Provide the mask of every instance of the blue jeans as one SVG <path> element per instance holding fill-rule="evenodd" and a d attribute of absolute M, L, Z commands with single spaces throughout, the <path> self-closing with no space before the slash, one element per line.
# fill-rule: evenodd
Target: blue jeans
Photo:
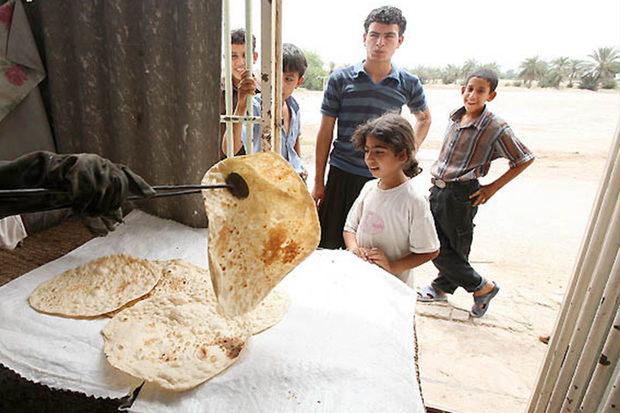
<path fill-rule="evenodd" d="M 474 220 L 478 208 L 473 206 L 469 196 L 480 188 L 480 183 L 476 180 L 460 183 L 449 183 L 447 187 L 442 189 L 436 186 L 431 187 L 430 203 L 440 244 L 440 253 L 432 262 L 439 271 L 439 276 L 430 284 L 436 289 L 451 294 L 460 286 L 469 292 L 473 292 L 479 290 L 486 284 L 486 280 L 471 266 L 468 259 L 473 238 Z"/>

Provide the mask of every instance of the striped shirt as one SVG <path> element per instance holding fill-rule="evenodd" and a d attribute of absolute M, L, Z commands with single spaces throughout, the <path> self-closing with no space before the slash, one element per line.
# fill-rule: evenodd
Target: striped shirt
<path fill-rule="evenodd" d="M 390 74 L 378 83 L 374 83 L 369 74 L 363 69 L 363 61 L 355 65 L 337 70 L 331 75 L 325 91 L 321 108 L 321 114 L 337 119 L 337 137 L 334 141 L 333 149 L 330 155 L 330 164 L 352 174 L 372 177 L 365 164 L 363 151 L 356 149 L 350 139 L 357 126 L 373 118 L 378 117 L 387 112 L 401 112 L 403 105 L 407 105 L 412 113 L 420 113 L 427 109 L 427 104 L 421 83 L 417 77 L 393 65 Z"/>
<path fill-rule="evenodd" d="M 521 143 L 507 123 L 489 111 L 488 112 L 486 104 L 481 114 L 471 125 L 461 126 L 460 121 L 466 110 L 462 107 L 451 114 L 449 123 L 438 159 L 434 164 L 431 170 L 431 175 L 446 182 L 457 181 L 462 182 L 472 180 L 485 176 L 488 172 L 492 161 L 501 157 L 508 159 L 511 168 L 525 163 L 535 158 L 530 150 Z"/>

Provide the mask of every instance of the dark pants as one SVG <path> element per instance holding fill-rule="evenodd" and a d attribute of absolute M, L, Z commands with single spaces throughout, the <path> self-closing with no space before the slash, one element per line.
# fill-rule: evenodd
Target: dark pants
<path fill-rule="evenodd" d="M 473 292 L 479 290 L 485 285 L 486 281 L 480 274 L 473 269 L 468 260 L 472 242 L 474 225 L 473 220 L 477 211 L 477 207 L 473 207 L 469 196 L 480 188 L 478 180 L 461 183 L 449 183 L 447 187 L 442 189 L 435 186 L 431 187 L 430 203 L 440 244 L 440 253 L 432 262 L 439 271 L 439 275 L 432 283 L 433 288 L 452 294 L 458 287 L 462 287 L 469 292 Z"/>
<path fill-rule="evenodd" d="M 375 178 L 356 175 L 344 171 L 336 167 L 330 166 L 326 187 L 326 193 L 318 212 L 321 228 L 321 239 L 319 245 L 322 248 L 333 249 L 346 248 L 343 237 L 343 230 L 349 210 L 356 199 L 365 183 Z"/>

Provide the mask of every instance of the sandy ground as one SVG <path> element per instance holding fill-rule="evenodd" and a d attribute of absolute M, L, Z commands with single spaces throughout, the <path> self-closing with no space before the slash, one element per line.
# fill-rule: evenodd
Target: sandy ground
<path fill-rule="evenodd" d="M 426 403 L 465 413 L 521 412 L 525 410 L 547 348 L 537 336 L 551 332 L 577 257 L 620 113 L 620 92 L 500 88 L 497 97 L 490 105 L 491 110 L 505 119 L 520 138 L 538 157 L 533 165 L 478 210 L 471 260 L 479 272 L 500 285 L 501 291 L 493 301 L 488 313 L 480 319 L 470 319 L 466 313 L 473 303 L 470 295 L 460 288 L 450 299 L 448 304 L 418 304 L 416 318 L 418 333 L 422 390 Z M 417 179 L 422 186 L 430 185 L 428 172 L 440 146 L 450 111 L 461 105 L 459 88 L 451 86 L 429 86 L 425 88 L 433 120 L 431 130 L 418 156 L 424 171 Z M 309 185 L 313 183 L 315 137 L 320 120 L 321 93 L 301 90 L 294 93 L 302 109 L 302 145 L 305 164 L 310 172 Z M 415 285 L 419 288 L 429 283 L 437 273 L 431 263 L 417 269 Z M 504 161 L 497 161 L 483 184 L 503 173 L 508 166 Z"/>

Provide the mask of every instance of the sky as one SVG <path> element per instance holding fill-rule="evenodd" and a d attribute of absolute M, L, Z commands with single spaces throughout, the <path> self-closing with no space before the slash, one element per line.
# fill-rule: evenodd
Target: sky
<path fill-rule="evenodd" d="M 495 0 L 394 0 L 390 2 L 371 0 L 283 0 L 283 40 L 319 54 L 325 63 L 334 62 L 337 66 L 361 61 L 365 56 L 363 44 L 363 21 L 372 9 L 388 4 L 400 8 L 408 21 L 404 41 L 392 59 L 398 66 L 412 68 L 420 65 L 443 67 L 448 64 L 462 65 L 467 59 L 474 59 L 480 63 L 498 62 L 502 71 L 517 70 L 521 62 L 536 55 L 547 61 L 563 56 L 575 59 L 588 60 L 587 56 L 600 47 L 614 47 L 620 50 L 620 0 L 590 0 L 580 3 L 563 0 L 523 0 L 517 1 Z M 245 16 L 245 2 L 241 0 L 230 0 L 231 28 L 243 27 Z M 260 1 L 252 0 L 255 19 L 253 33 L 260 38 Z"/>

